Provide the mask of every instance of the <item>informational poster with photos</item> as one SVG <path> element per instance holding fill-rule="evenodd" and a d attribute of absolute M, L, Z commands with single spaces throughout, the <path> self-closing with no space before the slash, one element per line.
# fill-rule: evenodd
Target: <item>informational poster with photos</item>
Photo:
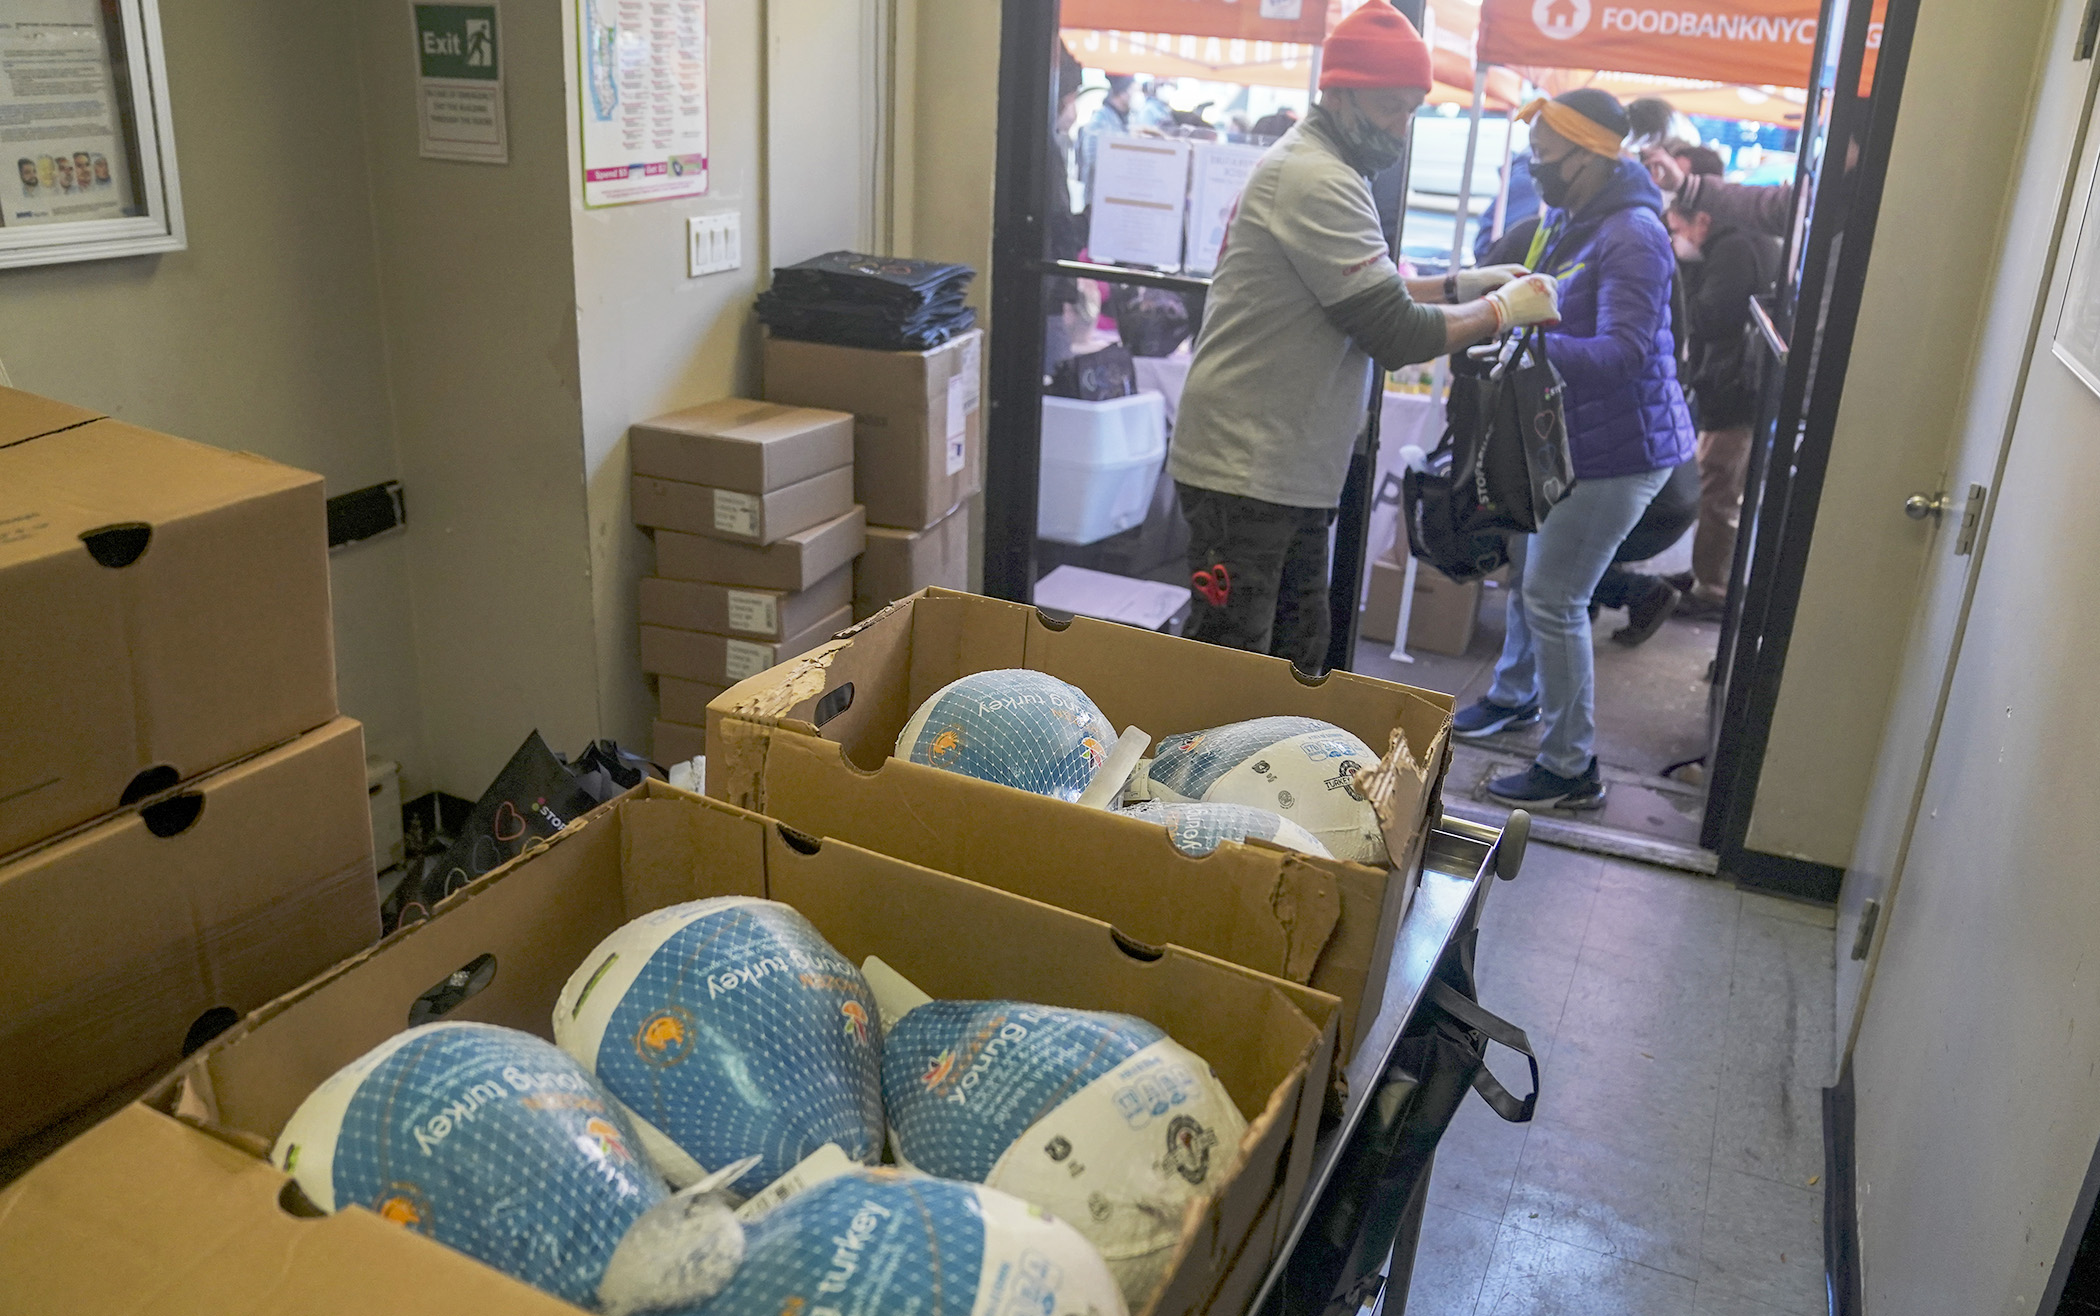
<path fill-rule="evenodd" d="M 100 0 L 9 0 L 0 11 L 0 151 L 13 160 L 0 190 L 5 207 L 0 219 L 8 227 L 121 218 L 138 213 L 113 61 L 115 57 Z"/>
<path fill-rule="evenodd" d="M 706 194 L 708 183 L 706 4 L 704 0 L 577 0 L 578 61 L 584 205 L 596 207 Z"/>

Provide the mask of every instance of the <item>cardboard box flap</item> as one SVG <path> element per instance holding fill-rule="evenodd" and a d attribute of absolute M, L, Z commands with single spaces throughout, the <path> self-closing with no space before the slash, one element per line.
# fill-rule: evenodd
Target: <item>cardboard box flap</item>
<path fill-rule="evenodd" d="M 146 1311 L 221 1316 L 482 1310 L 530 1316 L 574 1316 L 574 1307 L 359 1208 L 322 1218 L 296 1217 L 279 1204 L 287 1175 L 144 1105 L 132 1104 L 0 1193 L 0 1295 L 14 1316 Z"/>
<path fill-rule="evenodd" d="M 102 418 L 104 414 L 12 388 L 0 388 L 0 448 Z"/>

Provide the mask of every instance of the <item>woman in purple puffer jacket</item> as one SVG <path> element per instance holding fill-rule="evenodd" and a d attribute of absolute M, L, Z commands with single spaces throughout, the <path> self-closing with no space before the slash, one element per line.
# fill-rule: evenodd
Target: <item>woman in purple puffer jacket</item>
<path fill-rule="evenodd" d="M 1670 308 L 1675 260 L 1661 213 L 1664 201 L 1643 165 L 1619 154 L 1628 121 L 1616 98 L 1592 88 L 1528 106 L 1519 118 L 1536 118 L 1531 139 L 1533 178 L 1549 210 L 1530 240 L 1524 263 L 1559 279 L 1561 323 L 1546 335 L 1548 356 L 1566 381 L 1565 411 L 1577 483 L 1532 536 L 1511 536 L 1512 582 L 1505 644 L 1489 694 L 1455 716 L 1456 734 L 1473 739 L 1545 719 L 1545 736 L 1529 770 L 1492 780 L 1488 791 L 1500 800 L 1532 807 L 1599 809 L 1606 795 L 1594 752 L 1594 679 L 1589 601 L 1614 552 L 1675 468 L 1694 456 L 1695 432 L 1677 376 Z"/>

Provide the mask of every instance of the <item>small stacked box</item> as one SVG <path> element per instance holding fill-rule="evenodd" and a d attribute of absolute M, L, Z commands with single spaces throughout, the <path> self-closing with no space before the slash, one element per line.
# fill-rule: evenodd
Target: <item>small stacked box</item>
<path fill-rule="evenodd" d="M 729 398 L 643 422 L 631 430 L 635 522 L 655 532 L 658 571 L 642 582 L 640 647 L 643 670 L 658 677 L 659 703 L 652 755 L 661 763 L 681 762 L 703 754 L 706 703 L 729 686 L 805 652 L 852 623 L 853 565 L 866 543 L 864 509 L 855 503 L 853 418 L 840 412 Z"/>
<path fill-rule="evenodd" d="M 0 1047 L 9 1079 L 0 1092 L 0 1181 L 133 1094 L 211 1033 L 377 939 L 379 927 L 362 728 L 336 710 L 325 505 L 320 475 L 155 432 L 23 392 L 0 388 L 0 811 Z"/>
<path fill-rule="evenodd" d="M 764 346 L 765 391 L 769 401 L 852 412 L 855 497 L 867 508 L 867 544 L 855 574 L 852 597 L 854 620 L 863 620 L 894 601 L 931 585 L 960 590 L 969 588 L 969 499 L 981 491 L 983 466 L 982 393 L 982 330 L 972 329 L 927 350 L 881 350 L 771 335 Z"/>

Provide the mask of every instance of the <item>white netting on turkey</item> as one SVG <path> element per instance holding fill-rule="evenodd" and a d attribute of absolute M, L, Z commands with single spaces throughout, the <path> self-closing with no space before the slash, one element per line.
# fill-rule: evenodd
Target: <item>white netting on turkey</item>
<path fill-rule="evenodd" d="M 1244 841 L 1250 838 L 1268 840 L 1300 852 L 1322 858 L 1333 858 L 1324 844 L 1309 831 L 1269 810 L 1224 803 L 1184 803 L 1164 801 L 1143 801 L 1124 808 L 1125 815 L 1161 825 L 1169 831 L 1176 848 L 1195 857 L 1209 854 L 1224 841 Z"/>
<path fill-rule="evenodd" d="M 945 686 L 917 709 L 896 742 L 895 755 L 913 762 L 1069 801 L 1077 801 L 1109 758 L 1118 734 L 1084 691 L 1043 673 L 1025 669 L 1002 669 L 971 674 Z"/>
<path fill-rule="evenodd" d="M 1359 737 L 1330 723 L 1306 717 L 1277 715 L 1162 738 L 1132 791 L 1138 796 L 1162 801 L 1235 804 L 1273 811 L 1317 838 L 1333 857 L 1378 866 L 1388 862 L 1388 850 L 1373 807 L 1356 786 L 1357 775 L 1374 767 L 1380 759 Z"/>

